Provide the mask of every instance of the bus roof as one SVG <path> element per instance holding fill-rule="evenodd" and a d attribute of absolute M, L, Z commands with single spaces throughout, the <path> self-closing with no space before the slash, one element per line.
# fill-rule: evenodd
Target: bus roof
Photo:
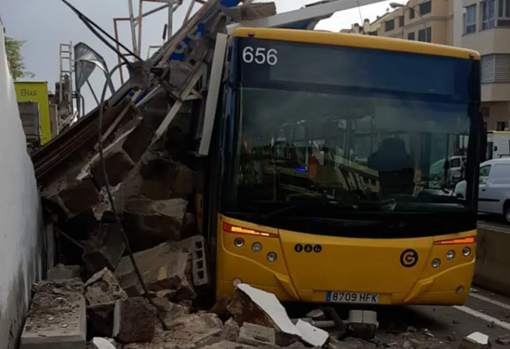
<path fill-rule="evenodd" d="M 252 37 L 260 39 L 331 45 L 362 48 L 366 48 L 384 50 L 414 53 L 465 59 L 471 59 L 480 60 L 480 55 L 477 51 L 462 48 L 407 40 L 347 33 L 335 33 L 319 31 L 270 28 L 238 28 L 231 35 L 235 37 Z"/>

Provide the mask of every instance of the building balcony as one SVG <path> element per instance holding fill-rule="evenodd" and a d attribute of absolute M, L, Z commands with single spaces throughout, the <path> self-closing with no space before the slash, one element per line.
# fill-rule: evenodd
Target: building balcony
<path fill-rule="evenodd" d="M 493 28 L 495 29 L 484 30 L 464 35 L 461 41 L 463 47 L 478 51 L 482 56 L 496 53 L 501 54 L 510 54 L 510 28 Z"/>
<path fill-rule="evenodd" d="M 501 102 L 510 100 L 510 83 L 490 83 L 486 84 L 481 84 L 481 102 Z"/>

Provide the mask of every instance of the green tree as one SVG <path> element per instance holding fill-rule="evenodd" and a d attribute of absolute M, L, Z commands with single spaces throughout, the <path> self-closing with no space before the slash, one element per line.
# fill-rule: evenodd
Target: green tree
<path fill-rule="evenodd" d="M 6 53 L 8 61 L 11 74 L 14 80 L 25 77 L 34 77 L 34 74 L 26 70 L 24 59 L 21 53 L 21 50 L 26 41 L 18 40 L 5 36 L 5 43 Z"/>

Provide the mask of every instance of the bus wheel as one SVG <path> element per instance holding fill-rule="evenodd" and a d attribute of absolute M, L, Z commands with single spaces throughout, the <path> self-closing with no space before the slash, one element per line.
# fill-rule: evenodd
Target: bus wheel
<path fill-rule="evenodd" d="M 503 211 L 503 215 L 505 220 L 507 224 L 510 224 L 510 201 L 506 201 L 504 205 Z"/>

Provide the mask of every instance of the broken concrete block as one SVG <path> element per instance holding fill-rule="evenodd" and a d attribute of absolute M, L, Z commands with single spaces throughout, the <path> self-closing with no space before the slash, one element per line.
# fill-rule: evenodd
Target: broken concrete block
<path fill-rule="evenodd" d="M 86 313 L 85 300 L 80 290 L 74 290 L 72 285 L 64 285 L 62 289 L 55 283 L 48 282 L 40 286 L 39 291 L 34 295 L 21 338 L 20 349 L 44 348 L 59 349 L 67 349 L 71 348 L 82 349 L 86 349 Z M 50 285 L 54 287 L 49 290 Z"/>
<path fill-rule="evenodd" d="M 126 201 L 124 209 L 124 224 L 129 227 L 130 231 L 133 231 L 140 235 L 155 238 L 174 240 L 180 240 L 181 232 L 184 218 L 186 213 L 188 202 L 182 199 L 173 199 L 156 201 L 144 198 L 133 198 Z"/>
<path fill-rule="evenodd" d="M 94 337 L 91 342 L 91 349 L 117 349 L 117 345 L 116 347 L 114 340 L 109 340 L 105 338 Z"/>
<path fill-rule="evenodd" d="M 227 341 L 230 341 L 235 342 L 239 339 L 240 328 L 236 321 L 231 318 L 225 322 L 224 327 L 222 338 Z"/>
<path fill-rule="evenodd" d="M 223 12 L 233 19 L 233 21 L 237 22 L 253 20 L 267 17 L 272 16 L 276 14 L 276 6 L 274 2 L 269 2 L 267 3 L 259 3 L 236 7 L 226 8 L 222 8 Z"/>
<path fill-rule="evenodd" d="M 177 290 L 173 290 L 168 289 L 164 290 L 163 290 L 155 292 L 150 292 L 151 296 L 153 296 L 156 298 L 164 298 L 170 301 L 173 301 L 175 298 L 177 294 Z"/>
<path fill-rule="evenodd" d="M 156 309 L 153 308 L 147 300 L 141 297 L 136 297 L 117 301 L 115 305 L 113 328 L 113 337 L 118 341 L 125 344 L 130 343 L 138 343 L 150 342 L 154 338 L 156 321 Z"/>
<path fill-rule="evenodd" d="M 249 322 L 255 324 L 266 327 L 275 328 L 276 325 L 266 312 L 263 311 L 256 303 L 252 301 L 248 295 L 238 288 L 237 287 L 232 298 L 227 306 L 227 309 L 239 326 L 242 326 L 245 322 Z"/>
<path fill-rule="evenodd" d="M 190 308 L 184 306 L 179 304 L 171 303 L 168 299 L 164 298 L 153 298 L 152 301 L 161 317 L 166 323 L 167 327 L 171 325 L 175 320 L 190 313 Z"/>
<path fill-rule="evenodd" d="M 238 341 L 240 343 L 246 344 L 258 347 L 263 345 L 270 346 L 276 346 L 275 342 L 276 338 L 274 328 L 270 328 L 249 323 L 244 323 L 240 330 Z"/>
<path fill-rule="evenodd" d="M 53 182 L 47 187 L 42 190 L 42 196 L 60 206 L 65 206 L 61 208 L 67 212 L 80 212 L 92 206 L 98 202 L 98 193 L 97 189 L 92 181 L 88 179 L 81 180 L 77 179 L 78 172 L 72 170 L 70 173 Z"/>
<path fill-rule="evenodd" d="M 69 294 L 73 294 L 77 293 L 82 294 L 84 285 L 81 279 L 76 278 L 70 279 L 44 280 L 37 283 L 32 286 L 32 291 L 35 293 L 42 293 Z"/>
<path fill-rule="evenodd" d="M 509 345 L 510 343 L 510 335 L 506 334 L 501 336 L 496 339 L 496 343 L 500 344 L 501 345 Z"/>
<path fill-rule="evenodd" d="M 192 256 L 192 263 L 193 281 L 194 285 L 199 286 L 205 285 L 209 283 L 209 278 L 207 268 L 205 252 L 205 240 L 202 235 L 198 235 L 176 242 L 168 242 L 171 246 L 176 248 L 185 250 L 190 252 Z"/>
<path fill-rule="evenodd" d="M 185 165 L 179 162 L 169 159 L 167 155 L 154 152 L 150 152 L 144 156 L 142 165 L 140 169 L 140 174 L 143 180 L 140 189 L 139 195 L 156 200 L 164 200 L 177 197 L 186 198 L 193 192 L 195 181 L 195 172 Z"/>
<path fill-rule="evenodd" d="M 116 223 L 107 224 L 102 223 L 95 231 L 91 233 L 84 247 L 82 258 L 88 271 L 92 273 L 95 273 L 105 268 L 112 270 L 116 269 L 125 250 L 125 245 L 122 236 L 120 224 Z"/>
<path fill-rule="evenodd" d="M 190 253 L 179 250 L 173 250 L 166 242 L 151 249 L 135 253 L 134 257 L 149 291 L 156 292 L 166 290 L 177 290 L 176 300 L 194 299 L 196 296 L 191 281 L 191 258 Z M 119 281 L 121 286 L 129 295 L 133 295 L 140 290 L 136 276 L 130 260 L 128 256 L 122 258 L 120 263 L 115 273 Z"/>
<path fill-rule="evenodd" d="M 216 314 L 220 319 L 225 318 L 229 315 L 228 312 L 227 307 L 229 303 L 229 299 L 225 297 L 222 297 L 217 300 L 215 304 L 215 305 L 207 312 Z"/>
<path fill-rule="evenodd" d="M 204 314 L 200 315 L 192 314 L 177 319 L 173 322 L 168 331 L 163 333 L 160 339 L 162 343 L 167 343 L 175 345 L 176 347 L 189 348 L 198 348 L 221 341 L 223 330 L 223 325 L 220 319 L 215 314 Z"/>
<path fill-rule="evenodd" d="M 61 230 L 78 241 L 86 240 L 91 231 L 93 231 L 99 226 L 99 222 L 96 218 L 93 209 L 93 205 L 84 210 L 77 213 L 72 213 L 64 218 L 68 220 L 59 224 Z"/>
<path fill-rule="evenodd" d="M 104 150 L 104 164 L 108 178 L 108 182 L 110 186 L 115 186 L 122 182 L 129 172 L 134 167 L 134 163 L 124 151 L 122 147 L 132 130 L 130 130 L 121 136 Z M 106 180 L 104 176 L 103 165 L 98 153 L 89 163 L 87 166 L 90 168 L 90 172 L 94 178 L 99 187 L 106 187 Z"/>
<path fill-rule="evenodd" d="M 76 265 L 67 265 L 59 264 L 53 268 L 48 271 L 48 280 L 63 280 L 68 279 L 79 278 L 80 276 L 81 271 L 81 267 Z"/>
<path fill-rule="evenodd" d="M 490 346 L 489 337 L 486 335 L 482 333 L 478 332 L 473 332 L 468 336 L 463 338 L 459 346 L 459 349 L 476 349 L 489 348 Z"/>
<path fill-rule="evenodd" d="M 240 344 L 233 341 L 220 341 L 222 342 L 214 343 L 214 344 L 203 347 L 202 349 L 254 349 L 254 347 L 245 345 L 240 345 Z"/>
<path fill-rule="evenodd" d="M 254 323 L 261 326 L 273 328 L 277 331 L 277 344 L 279 345 L 283 342 L 289 342 L 293 337 L 297 337 L 314 346 L 321 346 L 326 342 L 329 337 L 327 332 L 300 320 L 294 325 L 286 313 L 285 309 L 280 303 L 274 294 L 257 289 L 247 284 L 238 284 L 232 300 L 228 305 L 228 309 L 232 316 L 238 323 L 243 322 Z M 282 338 L 278 339 L 279 333 Z M 286 337 L 288 340 L 283 341 Z"/>
<path fill-rule="evenodd" d="M 115 304 L 117 300 L 123 300 L 128 298 L 127 294 L 121 288 L 111 271 L 106 268 L 95 274 L 88 280 L 84 287 L 84 293 L 87 304 L 87 316 L 92 327 L 101 335 L 108 336 L 112 335 L 113 325 L 113 320 Z"/>

